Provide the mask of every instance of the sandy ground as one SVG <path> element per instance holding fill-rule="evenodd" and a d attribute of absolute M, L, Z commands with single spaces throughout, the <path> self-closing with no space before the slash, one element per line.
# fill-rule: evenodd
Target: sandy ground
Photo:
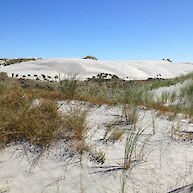
<path fill-rule="evenodd" d="M 88 135 L 88 142 L 93 149 L 98 149 L 105 153 L 106 160 L 103 165 L 98 164 L 90 160 L 89 155 L 85 155 L 81 161 L 76 157 L 68 159 L 65 156 L 65 144 L 61 142 L 58 146 L 47 152 L 41 157 L 37 163 L 33 164 L 35 158 L 34 154 L 25 155 L 21 146 L 13 147 L 8 147 L 0 153 L 0 192 L 21 193 L 57 192 L 72 193 L 80 192 L 91 193 L 105 192 L 109 193 L 114 192 L 120 192 L 121 186 L 121 178 L 123 171 L 122 169 L 112 170 L 116 167 L 119 168 L 123 162 L 125 142 L 125 138 L 114 143 L 110 142 L 105 143 L 101 141 L 104 135 L 107 124 L 113 121 L 118 121 L 122 120 L 120 117 L 122 113 L 121 107 L 109 107 L 104 105 L 99 107 L 94 106 L 90 107 L 90 111 L 88 119 L 89 125 L 91 129 Z M 139 145 L 144 143 L 145 139 L 149 139 L 143 151 L 144 155 L 143 160 L 134 164 L 131 170 L 127 172 L 126 185 L 126 192 L 134 193 L 138 192 L 142 193 L 147 192 L 167 192 L 178 187 L 186 185 L 192 182 L 193 178 L 193 170 L 192 166 L 193 162 L 193 150 L 192 141 L 176 137 L 171 137 L 171 132 L 172 128 L 177 127 L 184 131 L 193 131 L 193 124 L 188 120 L 182 117 L 174 118 L 171 122 L 168 117 L 161 115 L 157 112 L 140 109 L 137 127 L 145 129 L 144 133 L 141 135 Z M 80 107 L 80 102 L 75 102 L 67 103 L 65 101 L 62 110 L 64 110 L 70 106 L 79 105 Z M 130 125 L 120 124 L 117 129 L 127 130 L 132 128 Z M 155 134 L 152 133 L 155 128 Z"/>

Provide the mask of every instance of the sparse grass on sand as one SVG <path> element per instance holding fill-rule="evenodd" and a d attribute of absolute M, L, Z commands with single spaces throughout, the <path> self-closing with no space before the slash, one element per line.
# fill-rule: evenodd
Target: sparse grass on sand
<path fill-rule="evenodd" d="M 119 129 L 119 125 L 114 126 L 111 123 L 105 132 L 103 140 L 107 142 L 119 142 L 124 143 L 124 154 L 122 158 L 122 162 L 118 163 L 114 170 L 121 170 L 121 193 L 126 192 L 126 180 L 127 174 L 134 166 L 142 161 L 144 156 L 144 148 L 149 138 L 142 139 L 145 129 L 139 125 L 139 107 L 146 109 L 155 109 L 162 113 L 171 112 L 176 114 L 180 112 L 193 116 L 193 85 L 190 84 L 183 88 L 179 96 L 174 92 L 170 94 L 163 92 L 160 101 L 154 101 L 151 90 L 163 86 L 169 86 L 183 81 L 192 78 L 193 74 L 179 77 L 174 79 L 166 80 L 130 81 L 124 81 L 119 79 L 94 81 L 79 81 L 74 78 L 70 79 L 62 80 L 58 82 L 43 82 L 32 80 L 25 81 L 7 77 L 6 73 L 0 73 L 0 80 L 0 149 L 4 148 L 10 144 L 20 144 L 27 143 L 38 149 L 44 152 L 61 140 L 65 143 L 66 149 L 74 154 L 79 155 L 80 160 L 84 153 L 88 152 L 91 160 L 103 165 L 106 159 L 106 155 L 102 150 L 95 151 L 87 142 L 88 133 L 90 128 L 86 121 L 89 114 L 89 109 L 76 105 L 72 107 L 61 107 L 59 102 L 66 100 L 82 100 L 94 104 L 100 105 L 104 104 L 111 105 L 118 105 L 121 109 L 122 114 L 121 117 L 128 128 L 124 130 Z M 177 125 L 171 128 L 171 137 L 176 138 L 183 138 L 191 140 L 193 139 L 192 133 L 185 132 L 181 131 L 179 126 Z M 186 101 L 188 105 L 184 106 L 180 105 L 165 105 L 166 102 L 174 102 L 178 97 Z M 153 124 L 153 136 L 155 133 L 155 120 L 152 120 Z"/>
<path fill-rule="evenodd" d="M 81 100 L 96 104 L 120 104 L 124 105 L 123 111 L 123 115 L 128 122 L 135 123 L 137 119 L 136 114 L 136 110 L 139 105 L 157 109 L 161 111 L 186 112 L 190 115 L 192 115 L 192 85 L 189 85 L 181 91 L 189 102 L 189 107 L 183 108 L 183 109 L 178 106 L 165 106 L 164 104 L 168 98 L 163 92 L 162 102 L 153 101 L 152 96 L 150 92 L 152 88 L 157 88 L 158 86 L 169 85 L 182 81 L 188 78 L 192 78 L 192 74 L 190 74 L 169 80 L 135 81 L 124 81 L 117 79 L 96 81 L 79 81 L 75 80 L 75 77 L 62 81 L 50 83 L 35 81 L 30 81 L 27 88 L 22 88 L 23 83 L 15 79 L 7 77 L 6 73 L 1 73 L 0 76 L 1 81 L 0 84 L 0 105 L 1 109 L 0 122 L 0 126 L 1 145 L 2 146 L 14 141 L 25 140 L 36 145 L 46 147 L 58 139 L 62 132 L 60 131 L 69 133 L 69 127 L 71 131 L 72 138 L 84 142 L 86 130 L 85 118 L 86 120 L 86 112 L 79 109 L 71 109 L 67 116 L 58 111 L 57 101 L 66 99 L 70 100 L 74 99 Z M 114 131 L 111 134 L 111 138 L 119 139 L 123 134 L 119 131 Z M 176 95 L 173 94 L 171 97 L 174 102 Z"/>
<path fill-rule="evenodd" d="M 65 140 L 70 149 L 77 153 L 81 154 L 87 149 L 86 142 L 85 144 L 87 126 L 86 121 L 87 111 L 82 109 L 78 107 L 70 109 L 63 113 L 59 109 L 59 107 L 56 100 L 44 98 L 38 98 L 25 90 L 18 86 L 14 86 L 6 88 L 1 91 L 0 100 L 0 107 L 1 111 L 0 118 L 0 145 L 2 149 L 8 144 L 12 143 L 16 144 L 26 142 L 34 146 L 34 148 L 38 147 L 43 151 L 51 146 L 56 142 L 60 140 Z"/>

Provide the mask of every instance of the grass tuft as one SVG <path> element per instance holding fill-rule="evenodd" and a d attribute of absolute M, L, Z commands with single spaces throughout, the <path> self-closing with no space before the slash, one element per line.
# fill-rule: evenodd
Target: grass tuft
<path fill-rule="evenodd" d="M 3 94 L 0 98 L 1 113 L 0 118 L 0 130 L 1 146 L 4 146 L 12 142 L 27 141 L 34 145 L 42 146 L 42 148 L 47 147 L 56 139 L 58 134 L 57 132 L 61 125 L 62 117 L 57 109 L 57 103 L 53 101 L 45 99 L 40 100 L 37 104 L 34 102 L 34 98 L 32 98 L 28 95 L 20 88 L 12 88 Z"/>

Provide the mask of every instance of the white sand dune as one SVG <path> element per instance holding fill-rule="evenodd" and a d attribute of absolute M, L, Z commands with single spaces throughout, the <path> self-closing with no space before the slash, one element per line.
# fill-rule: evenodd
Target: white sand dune
<path fill-rule="evenodd" d="M 193 71 L 193 64 L 189 63 L 176 63 L 160 60 L 162 61 L 105 61 L 85 59 L 72 58 L 66 59 L 68 58 L 61 58 L 57 59 L 41 59 L 34 61 L 21 63 L 8 66 L 1 66 L 0 71 L 6 72 L 11 76 L 12 73 L 17 74 L 20 76 L 30 74 L 32 75 L 35 74 L 39 75 L 44 74 L 54 77 L 56 75 L 66 76 L 74 74 L 78 74 L 78 78 L 83 80 L 94 75 L 101 73 L 108 73 L 117 75 L 121 78 L 130 79 L 141 79 L 156 78 L 158 74 L 163 78 L 172 78 L 184 74 L 186 74 Z"/>

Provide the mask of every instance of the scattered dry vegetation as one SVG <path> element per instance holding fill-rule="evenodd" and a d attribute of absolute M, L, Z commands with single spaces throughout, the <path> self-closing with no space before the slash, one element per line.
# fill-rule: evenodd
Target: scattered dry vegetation
<path fill-rule="evenodd" d="M 68 147 L 70 151 L 74 151 L 79 154 L 83 154 L 84 151 L 89 150 L 85 142 L 86 137 L 87 125 L 86 120 L 87 114 L 87 110 L 84 110 L 79 107 L 68 109 L 63 113 L 59 110 L 59 106 L 57 100 L 52 98 L 50 100 L 47 95 L 45 98 L 30 91 L 32 90 L 24 89 L 18 85 L 10 86 L 12 85 L 5 85 L 0 87 L 0 107 L 1 111 L 0 118 L 0 147 L 3 148 L 11 143 L 16 144 L 21 144 L 26 143 L 30 144 L 35 148 L 41 149 L 42 152 L 47 149 L 58 141 L 61 140 L 65 140 Z"/>
<path fill-rule="evenodd" d="M 125 133 L 125 131 L 117 129 L 114 129 L 111 133 L 109 137 L 108 136 L 108 140 L 113 142 L 120 141 L 123 137 L 123 136 Z"/>
<path fill-rule="evenodd" d="M 81 100 L 99 105 L 103 104 L 114 105 L 119 105 L 122 110 L 122 119 L 128 128 L 124 130 L 119 129 L 118 125 L 109 124 L 104 135 L 103 141 L 114 143 L 121 140 L 125 140 L 124 157 L 122 163 L 116 168 L 123 170 L 122 174 L 121 193 L 125 192 L 125 187 L 127 172 L 137 163 L 143 160 L 144 153 L 143 151 L 148 138 L 140 140 L 145 130 L 145 129 L 137 125 L 139 120 L 139 106 L 149 109 L 156 109 L 163 113 L 167 112 L 171 112 L 175 115 L 180 112 L 193 116 L 193 84 L 190 84 L 181 90 L 180 97 L 174 92 L 170 94 L 162 92 L 160 100 L 154 100 L 151 90 L 163 86 L 168 86 L 182 82 L 187 79 L 193 79 L 193 73 L 173 79 L 167 80 L 160 79 L 144 81 L 125 81 L 116 77 L 109 79 L 104 78 L 106 74 L 84 81 L 78 81 L 75 76 L 70 78 L 53 82 L 9 78 L 5 73 L 0 73 L 0 108 L 1 112 L 0 117 L 0 148 L 3 148 L 10 144 L 20 144 L 24 142 L 30 144 L 35 148 L 40 148 L 42 152 L 49 149 L 53 145 L 60 140 L 64 141 L 67 149 L 72 152 L 81 156 L 88 151 L 90 155 L 90 159 L 100 164 L 104 163 L 106 158 L 104 152 L 92 150 L 90 146 L 86 143 L 88 135 L 89 129 L 87 122 L 87 118 L 90 110 L 77 105 L 70 108 L 68 107 L 62 111 L 58 102 L 64 100 Z M 179 124 L 171 128 L 171 137 L 183 139 L 193 140 L 193 135 L 180 129 Z M 178 97 L 183 98 L 188 105 L 165 105 L 166 102 L 171 103 L 175 101 Z M 155 120 L 152 120 L 153 124 L 153 134 L 155 134 Z"/>
<path fill-rule="evenodd" d="M 35 132 L 41 128 L 44 128 L 45 134 L 39 132 L 38 135 L 44 135 L 47 133 L 57 133 L 51 131 L 52 124 L 55 124 L 55 128 L 61 127 L 61 116 L 57 109 L 57 100 L 71 99 L 83 100 L 97 104 L 123 104 L 123 115 L 128 122 L 135 123 L 137 119 L 137 108 L 140 104 L 149 108 L 154 108 L 163 111 L 171 111 L 176 113 L 181 111 L 186 112 L 192 115 L 192 84 L 184 88 L 181 92 L 188 102 L 188 106 L 184 107 L 176 106 L 163 106 L 168 100 L 175 101 L 176 94 L 172 92 L 172 96 L 168 96 L 168 93 L 163 93 L 160 101 L 152 101 L 151 89 L 159 86 L 163 86 L 175 84 L 193 76 L 192 74 L 169 80 L 150 80 L 146 82 L 142 81 L 123 81 L 118 78 L 107 80 L 102 76 L 98 76 L 97 81 L 93 80 L 85 81 L 77 81 L 75 76 L 58 82 L 50 83 L 32 80 L 20 80 L 7 77 L 6 73 L 0 73 L 0 90 L 1 94 L 0 98 L 1 102 L 1 130 L 4 130 L 3 134 L 6 144 L 13 138 L 18 139 L 22 136 L 27 140 L 31 140 L 36 143 L 40 143 L 36 139 L 32 139 L 33 133 L 24 133 L 30 130 L 30 132 Z M 20 137 L 13 132 L 13 128 L 18 128 L 16 133 L 20 133 Z M 34 125 L 34 129 L 28 129 L 32 127 L 27 125 L 28 120 L 32 123 L 28 125 Z M 40 99 L 38 105 L 33 103 L 36 99 Z M 45 145 L 48 145 L 50 139 L 45 139 Z M 53 120 L 48 124 L 42 120 Z M 75 133 L 74 136 L 79 136 L 80 134 Z M 38 137 L 40 142 L 42 137 Z M 77 117 L 78 113 L 73 116 Z M 44 109 L 46 105 L 48 109 Z M 117 132 L 115 136 L 119 136 Z M 78 126 L 81 123 L 77 123 Z M 49 109 L 50 115 L 48 112 Z"/>
<path fill-rule="evenodd" d="M 25 140 L 29 141 L 34 144 L 46 147 L 61 136 L 61 131 L 69 133 L 69 129 L 73 130 L 68 138 L 72 138 L 80 141 L 84 141 L 86 130 L 85 120 L 87 112 L 80 109 L 72 109 L 67 113 L 68 115 L 62 115 L 58 110 L 57 101 L 66 99 L 70 100 L 74 99 L 78 100 L 82 100 L 96 104 L 119 104 L 123 105 L 123 116 L 128 123 L 135 124 L 138 118 L 137 116 L 138 106 L 142 105 L 148 108 L 154 108 L 163 112 L 185 112 L 192 116 L 192 89 L 192 84 L 189 85 L 182 90 L 181 94 L 188 102 L 188 106 L 167 106 L 163 105 L 169 100 L 174 102 L 176 98 L 176 93 L 172 93 L 172 95 L 168 97 L 168 93 L 163 93 L 160 101 L 154 101 L 150 90 L 159 86 L 168 86 L 182 81 L 188 78 L 192 78 L 192 74 L 169 80 L 158 80 L 138 81 L 124 81 L 117 78 L 105 79 L 102 75 L 98 76 L 97 80 L 81 81 L 76 80 L 76 76 L 56 82 L 45 82 L 30 80 L 9 78 L 5 73 L 0 73 L 0 101 L 1 113 L 0 117 L 1 141 L 2 146 L 14 141 Z M 120 131 L 112 130 L 110 138 L 117 141 L 124 134 Z M 81 143 L 80 147 L 86 145 Z M 33 101 L 38 101 L 37 105 Z M 64 129 L 68 127 L 68 131 Z"/>

